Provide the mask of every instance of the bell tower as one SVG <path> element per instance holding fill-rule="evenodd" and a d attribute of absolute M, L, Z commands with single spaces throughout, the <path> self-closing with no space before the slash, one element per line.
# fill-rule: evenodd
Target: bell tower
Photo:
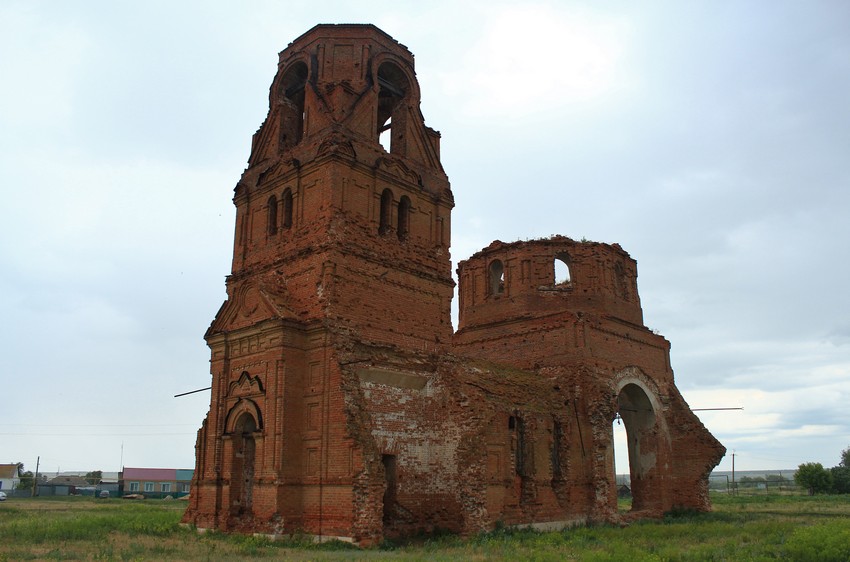
<path fill-rule="evenodd" d="M 351 385 L 345 379 L 339 350 L 359 346 L 385 353 L 407 349 L 431 353 L 451 344 L 450 306 L 454 287 L 449 253 L 452 194 L 440 161 L 440 133 L 424 125 L 413 57 L 409 50 L 373 25 L 318 25 L 291 43 L 279 56 L 278 70 L 270 88 L 268 116 L 253 137 L 248 166 L 235 188 L 236 224 L 231 274 L 227 278 L 227 298 L 204 336 L 211 350 L 211 408 L 198 435 L 196 470 L 191 502 L 184 519 L 200 527 L 275 532 L 299 530 L 320 535 L 369 536 L 376 531 L 355 528 L 354 478 L 364 470 L 363 437 L 351 434 Z"/>
<path fill-rule="evenodd" d="M 277 305 L 280 314 L 303 321 L 323 320 L 348 327 L 367 341 L 432 349 L 451 340 L 450 302 L 453 292 L 449 248 L 452 195 L 439 159 L 439 133 L 424 125 L 412 53 L 373 25 L 318 25 L 291 43 L 280 55 L 278 71 L 270 89 L 270 112 L 253 139 L 249 165 L 237 186 L 234 199 L 237 212 L 233 267 L 227 286 L 232 299 L 243 285 L 254 285 Z"/>

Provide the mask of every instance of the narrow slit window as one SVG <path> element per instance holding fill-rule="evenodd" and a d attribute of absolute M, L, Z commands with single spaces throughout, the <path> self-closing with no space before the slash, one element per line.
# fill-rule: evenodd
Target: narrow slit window
<path fill-rule="evenodd" d="M 552 468 L 552 480 L 560 480 L 563 476 L 560 454 L 560 450 L 563 437 L 563 432 L 561 424 L 558 420 L 553 421 L 552 438 L 551 462 Z"/>
<path fill-rule="evenodd" d="M 268 235 L 276 235 L 278 228 L 278 202 L 276 197 L 273 194 L 268 201 Z"/>
<path fill-rule="evenodd" d="M 283 206 L 283 227 L 288 229 L 292 226 L 293 218 L 293 200 L 292 193 L 290 189 L 286 189 L 283 194 L 282 198 Z"/>
<path fill-rule="evenodd" d="M 404 240 L 408 238 L 410 223 L 411 201 L 407 196 L 402 196 L 400 200 L 398 209 L 397 232 L 398 240 Z"/>
<path fill-rule="evenodd" d="M 391 226 L 391 214 L 393 198 L 392 190 L 386 189 L 382 192 L 380 206 L 379 229 L 379 234 L 383 235 L 387 233 Z"/>
<path fill-rule="evenodd" d="M 515 439 L 515 471 L 518 476 L 524 477 L 529 476 L 526 456 L 525 429 L 524 420 L 518 417 L 516 420 Z"/>

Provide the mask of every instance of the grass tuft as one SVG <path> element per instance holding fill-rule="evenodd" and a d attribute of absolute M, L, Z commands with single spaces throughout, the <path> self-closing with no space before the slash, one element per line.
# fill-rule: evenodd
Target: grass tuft
<path fill-rule="evenodd" d="M 802 561 L 817 560 L 821 562 L 847 562 L 850 558 L 850 524 L 839 522 L 831 522 L 825 524 L 800 528 L 793 532 L 785 545 L 785 553 L 788 559 Z"/>

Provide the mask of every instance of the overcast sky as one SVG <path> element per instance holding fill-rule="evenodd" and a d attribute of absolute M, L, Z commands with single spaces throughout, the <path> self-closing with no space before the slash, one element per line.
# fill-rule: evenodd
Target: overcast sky
<path fill-rule="evenodd" d="M 224 298 L 234 230 L 233 188 L 246 164 L 252 136 L 265 117 L 279 50 L 317 23 L 374 23 L 414 52 L 426 124 L 442 132 L 442 157 L 455 194 L 452 254 L 455 264 L 496 239 L 511 241 L 554 234 L 620 244 L 638 261 L 638 282 L 646 324 L 672 341 L 672 362 L 678 386 L 692 408 L 743 407 L 743 411 L 698 413 L 729 453 L 718 468 L 729 470 L 734 449 L 737 469 L 790 469 L 807 460 L 837 466 L 841 449 L 850 445 L 850 259 L 850 2 L 513 2 L 487 1 L 371 2 L 0 1 L 0 326 L 0 462 L 24 462 L 32 470 L 39 455 L 42 470 L 118 470 L 120 466 L 193 467 L 195 434 L 210 404 L 208 391 L 176 399 L 173 394 L 209 386 L 209 352 L 202 337 Z"/>

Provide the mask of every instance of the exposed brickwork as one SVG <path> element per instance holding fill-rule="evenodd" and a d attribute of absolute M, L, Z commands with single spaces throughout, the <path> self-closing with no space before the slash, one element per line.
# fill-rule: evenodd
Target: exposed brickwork
<path fill-rule="evenodd" d="M 194 489 L 184 520 L 203 528 L 281 534 L 300 532 L 370 544 L 387 537 L 440 529 L 468 534 L 505 524 L 565 525 L 583 520 L 617 520 L 611 425 L 618 412 L 629 431 L 635 516 L 657 515 L 676 506 L 708 510 L 707 475 L 725 451 L 688 408 L 676 389 L 669 363 L 669 343 L 643 326 L 635 262 L 618 246 L 560 238 L 509 244 L 496 242 L 459 265 L 460 326 L 453 334 L 449 310 L 454 289 L 449 251 L 452 193 L 439 159 L 439 134 L 424 125 L 411 52 L 370 25 L 320 25 L 300 37 L 281 52 L 278 72 L 271 86 L 269 115 L 254 137 L 248 167 L 235 188 L 236 226 L 232 272 L 227 281 L 228 297 L 205 335 L 211 351 L 211 408 L 198 434 Z M 569 271 L 568 281 L 556 280 L 556 259 Z M 392 139 L 387 151 L 378 141 L 383 128 Z"/>

